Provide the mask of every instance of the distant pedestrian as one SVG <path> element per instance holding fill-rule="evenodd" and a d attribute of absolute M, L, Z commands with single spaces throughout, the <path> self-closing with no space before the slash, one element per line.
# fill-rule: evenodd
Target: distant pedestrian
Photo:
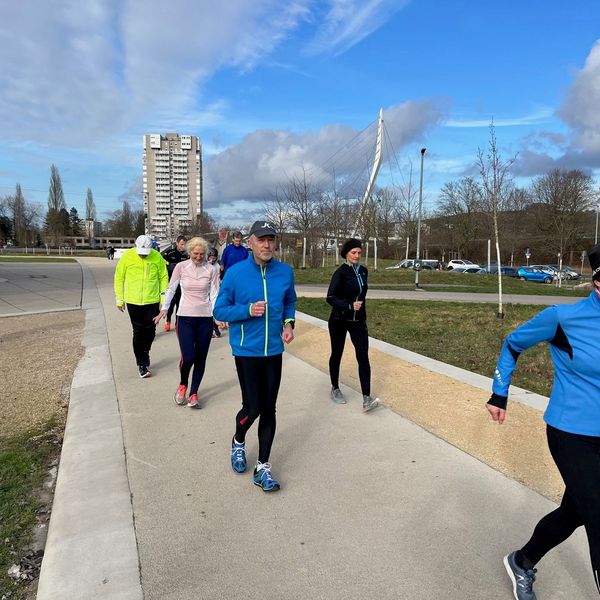
<path fill-rule="evenodd" d="M 163 257 L 167 262 L 167 268 L 170 279 L 177 264 L 189 258 L 185 250 L 186 242 L 185 236 L 179 235 L 176 240 L 175 244 L 171 246 L 166 250 L 161 253 Z M 177 287 L 174 298 L 170 304 L 164 327 L 165 332 L 169 332 L 171 328 L 171 322 L 173 311 L 177 315 L 176 309 L 178 308 L 182 291 Z"/>
<path fill-rule="evenodd" d="M 186 404 L 193 408 L 200 408 L 198 397 L 198 390 L 203 377 L 213 329 L 213 308 L 218 294 L 220 282 L 218 272 L 206 259 L 208 248 L 207 242 L 199 237 L 193 237 L 187 244 L 187 252 L 190 258 L 177 264 L 173 271 L 162 309 L 154 320 L 156 324 L 166 315 L 179 287 L 181 288 L 181 300 L 177 312 L 177 334 L 181 353 L 180 368 L 180 382 L 174 396 L 175 404 L 182 405 Z M 189 376 L 193 368 L 191 385 L 189 385 Z M 187 395 L 189 386 L 189 398 Z"/>
<path fill-rule="evenodd" d="M 133 349 L 141 378 L 151 377 L 150 367 L 150 351 L 155 335 L 155 325 L 154 320 L 160 309 L 160 302 L 164 295 L 168 285 L 168 276 L 165 261 L 159 253 L 152 249 L 152 241 L 148 235 L 139 235 L 135 242 L 135 247 L 124 252 L 117 265 L 114 277 L 114 287 L 117 308 L 123 312 L 126 304 L 133 329 Z"/>
<path fill-rule="evenodd" d="M 504 559 L 504 565 L 512 582 L 514 597 L 518 600 L 535 600 L 536 596 L 533 587 L 536 571 L 535 566 L 545 554 L 564 541 L 578 528 L 583 525 L 587 535 L 595 584 L 600 592 L 600 340 L 597 332 L 600 328 L 600 245 L 596 245 L 589 254 L 592 271 L 593 290 L 589 296 L 572 305 L 557 305 L 547 308 L 511 333 L 504 342 L 495 371 L 491 397 L 486 406 L 493 420 L 502 425 L 505 419 L 510 382 L 521 352 L 541 342 L 548 342 L 554 369 L 554 380 L 549 402 L 544 415 L 550 452 L 565 484 L 565 491 L 559 507 L 542 518 L 537 524 L 529 541 L 521 548 L 508 554 Z"/>
<path fill-rule="evenodd" d="M 208 261 L 215 269 L 220 278 L 220 265 L 218 259 L 218 252 L 216 248 L 212 247 L 209 251 L 208 256 Z M 226 324 L 214 320 L 213 329 L 213 337 L 220 338 L 222 329 L 226 328 Z"/>
<path fill-rule="evenodd" d="M 237 231 L 233 234 L 232 243 L 227 246 L 224 250 L 221 257 L 221 278 L 225 275 L 226 271 L 235 264 L 248 258 L 248 251 L 242 244 L 243 237 L 241 231 Z"/>
<path fill-rule="evenodd" d="M 339 387 L 339 372 L 347 333 L 349 333 L 351 341 L 354 346 L 358 367 L 361 389 L 363 396 L 363 412 L 367 412 L 378 406 L 378 399 L 371 397 L 371 371 L 368 352 L 368 333 L 365 303 L 368 286 L 368 269 L 359 263 L 362 253 L 362 243 L 357 239 L 352 238 L 344 242 L 340 251 L 341 257 L 346 260 L 333 274 L 327 294 L 327 301 L 332 307 L 328 323 L 331 348 L 329 367 L 331 386 L 331 399 L 338 404 L 345 404 L 346 400 Z"/>
<path fill-rule="evenodd" d="M 227 270 L 215 308 L 215 318 L 229 322 L 230 328 L 229 338 L 240 384 L 243 405 L 236 417 L 236 426 L 231 449 L 231 464 L 234 472 L 243 473 L 247 467 L 245 440 L 247 432 L 255 420 L 259 419 L 258 430 L 259 450 L 253 477 L 254 484 L 269 492 L 280 489 L 280 483 L 272 477 L 269 459 L 276 428 L 276 403 L 280 384 L 284 346 L 293 340 L 296 295 L 292 268 L 274 258 L 276 239 L 276 228 L 269 222 L 257 221 L 252 225 L 249 242 L 253 255 Z"/>
<path fill-rule="evenodd" d="M 106 251 L 107 256 L 108 260 L 114 260 L 115 251 L 114 247 L 110 246 L 109 246 Z"/>

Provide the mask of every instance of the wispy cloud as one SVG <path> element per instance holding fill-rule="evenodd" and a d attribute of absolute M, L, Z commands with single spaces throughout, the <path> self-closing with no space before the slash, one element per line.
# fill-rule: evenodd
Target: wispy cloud
<path fill-rule="evenodd" d="M 538 125 L 550 120 L 554 114 L 554 110 L 550 108 L 541 108 L 528 115 L 520 117 L 498 118 L 494 118 L 493 115 L 488 118 L 482 119 L 469 119 L 451 118 L 446 120 L 442 125 L 446 127 L 455 128 L 485 128 L 489 127 L 493 119 L 494 127 L 522 126 Z"/>
<path fill-rule="evenodd" d="M 331 0 L 329 8 L 324 17 L 324 23 L 306 49 L 309 55 L 329 53 L 336 55 L 342 54 L 368 36 L 384 24 L 397 12 L 409 4 L 411 0 Z"/>
<path fill-rule="evenodd" d="M 30 0 L 24 3 L 0 2 L 0 116 L 4 139 L 23 138 L 69 147 L 86 146 L 91 138 L 97 143 L 116 133 L 134 130 L 137 123 L 152 123 L 156 128 L 165 129 L 182 115 L 187 124 L 206 125 L 206 119 L 219 118 L 215 107 L 199 108 L 205 81 L 224 66 L 249 71 L 306 20 L 313 0 L 296 0 L 284 3 L 274 0 L 232 0 L 212 4 L 209 10 L 205 4 L 174 0 L 167 4 L 160 0 L 90 0 L 84 3 L 67 0 L 51 3 L 41 0 Z"/>

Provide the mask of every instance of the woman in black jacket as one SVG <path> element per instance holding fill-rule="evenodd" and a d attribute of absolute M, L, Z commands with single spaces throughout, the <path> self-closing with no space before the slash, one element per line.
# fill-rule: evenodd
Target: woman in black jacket
<path fill-rule="evenodd" d="M 363 412 L 367 412 L 378 406 L 378 399 L 371 397 L 370 392 L 371 371 L 368 354 L 368 333 L 366 321 L 365 299 L 368 287 L 367 283 L 368 269 L 359 263 L 362 253 L 361 241 L 353 238 L 346 241 L 341 248 L 340 254 L 346 261 L 333 274 L 327 294 L 327 301 L 332 307 L 328 325 L 331 344 L 331 355 L 329 361 L 329 368 L 332 387 L 331 397 L 334 402 L 343 405 L 346 401 L 339 387 L 339 371 L 347 333 L 349 333 L 355 349 L 363 398 Z"/>

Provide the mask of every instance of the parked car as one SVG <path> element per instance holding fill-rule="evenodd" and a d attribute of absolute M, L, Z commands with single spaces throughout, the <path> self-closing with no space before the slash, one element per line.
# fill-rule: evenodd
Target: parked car
<path fill-rule="evenodd" d="M 414 260 L 410 259 L 404 259 L 393 265 L 386 267 L 386 270 L 393 270 L 403 268 L 412 268 L 414 263 Z"/>
<path fill-rule="evenodd" d="M 479 264 L 470 261 L 465 259 L 453 259 L 448 262 L 446 266 L 446 270 L 452 270 L 458 267 L 466 267 L 464 268 L 472 267 L 476 267 L 481 268 Z"/>
<path fill-rule="evenodd" d="M 544 265 L 531 265 L 531 266 L 551 275 L 555 279 L 562 279 L 564 280 L 569 278 L 567 274 L 564 270 L 561 271 L 558 266 L 546 264 Z"/>
<path fill-rule="evenodd" d="M 464 266 L 462 267 L 455 267 L 450 271 L 453 273 L 459 273 L 480 274 L 487 274 L 487 270 L 477 266 Z"/>
<path fill-rule="evenodd" d="M 582 275 L 574 269 L 572 267 L 563 265 L 562 270 L 560 270 L 559 265 L 553 264 L 549 264 L 548 267 L 555 269 L 557 273 L 561 273 L 561 279 L 579 279 Z"/>
<path fill-rule="evenodd" d="M 500 266 L 501 275 L 511 277 L 518 277 L 518 269 L 513 267 L 505 266 Z M 492 274 L 497 274 L 498 270 L 496 266 L 491 266 L 489 273 Z"/>
<path fill-rule="evenodd" d="M 540 269 L 536 267 L 531 266 L 529 267 L 519 267 L 518 272 L 519 279 L 529 281 L 535 281 L 542 282 L 548 284 L 552 283 L 553 279 L 553 276 L 547 272 L 545 272 Z"/>
<path fill-rule="evenodd" d="M 386 268 L 386 270 L 393 270 L 403 268 L 409 268 L 414 269 L 415 259 L 404 259 L 397 263 Z M 418 259 L 421 266 L 421 270 L 433 270 L 438 268 L 440 263 L 436 260 L 426 259 Z"/>

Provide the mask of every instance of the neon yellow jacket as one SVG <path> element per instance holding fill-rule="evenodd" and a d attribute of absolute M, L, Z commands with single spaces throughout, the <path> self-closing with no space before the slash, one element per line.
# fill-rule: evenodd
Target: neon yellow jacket
<path fill-rule="evenodd" d="M 134 247 L 124 252 L 117 265 L 114 277 L 114 288 L 117 306 L 121 306 L 125 303 L 139 305 L 145 305 L 162 302 L 168 283 L 167 263 L 158 251 L 152 249 L 148 256 L 144 258 L 140 257 Z"/>

